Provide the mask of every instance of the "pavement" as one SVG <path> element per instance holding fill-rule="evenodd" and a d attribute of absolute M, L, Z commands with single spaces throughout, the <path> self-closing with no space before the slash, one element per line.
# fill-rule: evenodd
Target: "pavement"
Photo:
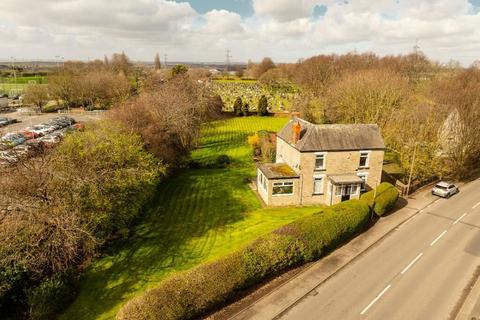
<path fill-rule="evenodd" d="M 461 186 L 461 192 L 450 199 L 439 199 L 431 195 L 429 190 L 415 194 L 402 209 L 382 219 L 373 227 L 344 246 L 338 249 L 281 286 L 234 315 L 231 319 L 325 319 L 445 319 L 454 318 L 474 274 L 480 264 L 480 200 L 480 180 Z"/>

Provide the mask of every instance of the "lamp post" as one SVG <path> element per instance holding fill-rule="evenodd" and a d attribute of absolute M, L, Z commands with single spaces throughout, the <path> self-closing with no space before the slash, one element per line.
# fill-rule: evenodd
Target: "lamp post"
<path fill-rule="evenodd" d="M 410 189 L 413 172 L 415 160 L 416 160 L 416 155 L 419 144 L 417 143 L 416 142 L 414 149 L 411 166 L 410 165 L 410 170 L 408 182 L 406 196 L 408 197 Z"/>
<path fill-rule="evenodd" d="M 16 72 L 15 59 L 12 55 L 12 57 L 10 57 L 12 61 L 12 65 L 14 76 L 14 86 L 15 94 L 17 94 L 17 79 Z"/>

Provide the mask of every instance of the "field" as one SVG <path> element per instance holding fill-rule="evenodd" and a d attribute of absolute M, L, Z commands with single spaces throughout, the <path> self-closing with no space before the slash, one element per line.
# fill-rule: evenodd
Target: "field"
<path fill-rule="evenodd" d="M 35 84 L 45 84 L 48 78 L 40 76 L 23 77 L 19 76 L 16 80 L 12 77 L 4 78 L 0 78 L 0 94 L 7 94 L 12 95 L 21 94 L 25 89 L 28 85 Z"/>
<path fill-rule="evenodd" d="M 212 84 L 213 91 L 221 96 L 227 110 L 233 110 L 233 105 L 237 97 L 241 97 L 244 103 L 248 102 L 251 111 L 255 111 L 258 105 L 259 100 L 263 94 L 265 95 L 269 101 L 269 105 L 274 112 L 289 110 L 297 93 L 297 89 L 292 86 L 290 87 L 275 88 L 271 86 L 264 85 L 254 80 L 215 80 Z"/>
<path fill-rule="evenodd" d="M 246 142 L 247 136 L 259 130 L 279 130 L 288 119 L 251 117 L 222 120 L 206 125 L 203 130 L 201 146 L 192 155 L 193 159 L 208 164 L 220 154 L 228 154 L 233 160 L 231 167 L 224 169 L 194 169 L 186 170 L 164 182 L 159 188 L 156 199 L 147 211 L 142 221 L 134 231 L 134 235 L 124 243 L 117 246 L 112 253 L 96 261 L 88 270 L 83 280 L 78 297 L 60 319 L 113 319 L 119 308 L 129 299 L 149 288 L 153 287 L 170 274 L 188 269 L 226 254 L 246 244 L 256 238 L 298 218 L 313 214 L 319 208 L 292 208 L 264 209 L 248 185 L 246 178 L 255 176 L 255 171 L 250 149 Z"/>

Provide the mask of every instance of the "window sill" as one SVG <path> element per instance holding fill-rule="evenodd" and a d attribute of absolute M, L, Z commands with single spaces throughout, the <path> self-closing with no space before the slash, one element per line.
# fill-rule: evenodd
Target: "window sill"
<path fill-rule="evenodd" d="M 313 193 L 312 196 L 319 196 L 324 195 L 324 193 Z"/>
<path fill-rule="evenodd" d="M 314 171 L 317 172 L 322 172 L 326 171 L 326 168 L 321 169 L 317 168 L 315 168 Z"/>
<path fill-rule="evenodd" d="M 356 170 L 368 170 L 371 168 L 367 166 L 368 167 L 360 167 Z"/>

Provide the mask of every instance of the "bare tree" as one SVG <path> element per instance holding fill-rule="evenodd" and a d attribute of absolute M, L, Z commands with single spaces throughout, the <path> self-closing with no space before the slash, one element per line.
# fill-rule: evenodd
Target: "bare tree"
<path fill-rule="evenodd" d="M 39 108 L 42 113 L 43 111 L 43 107 L 48 103 L 49 97 L 49 91 L 47 85 L 35 84 L 27 87 L 25 91 L 25 95 L 24 99 L 25 103 L 30 104 L 32 104 Z"/>

